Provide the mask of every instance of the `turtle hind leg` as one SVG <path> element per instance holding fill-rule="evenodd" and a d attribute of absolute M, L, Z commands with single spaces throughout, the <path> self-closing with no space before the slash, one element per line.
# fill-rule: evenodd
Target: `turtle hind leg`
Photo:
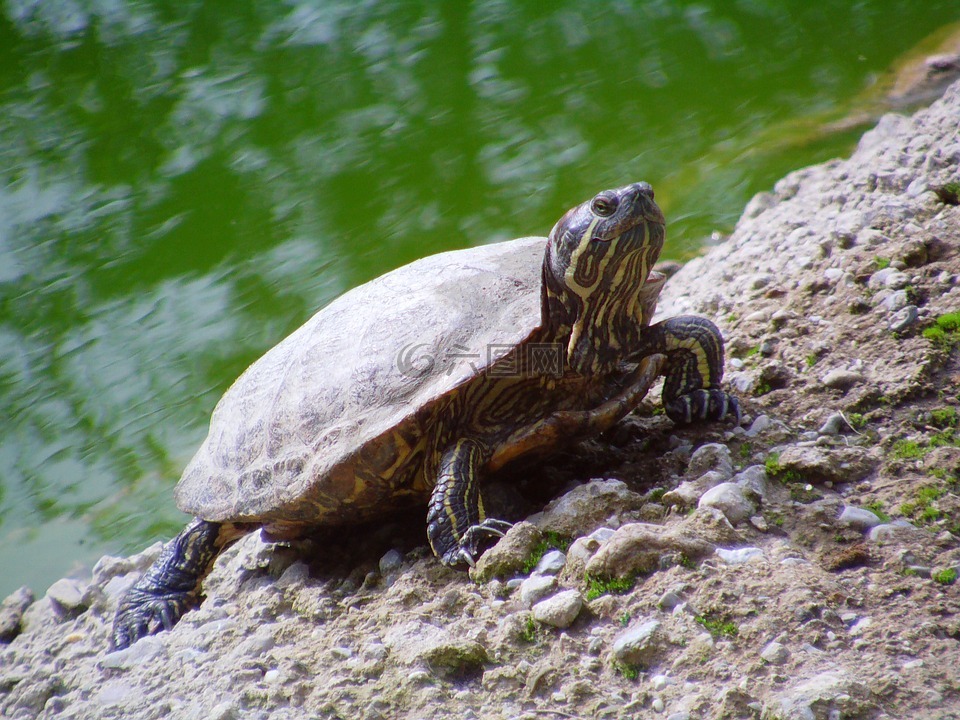
<path fill-rule="evenodd" d="M 486 541 L 502 537 L 511 526 L 508 522 L 485 517 L 483 506 L 478 487 L 478 475 L 485 458 L 484 449 L 478 441 L 463 438 L 445 451 L 441 459 L 437 481 L 431 497 L 427 519 L 427 534 L 432 550 L 442 563 L 449 566 L 473 566 Z"/>
<path fill-rule="evenodd" d="M 190 523 L 184 530 L 165 546 L 157 560 L 121 599 L 114 619 L 112 645 L 117 650 L 125 648 L 144 636 L 171 629 L 185 612 L 197 606 L 200 600 L 200 586 L 203 579 L 209 572 L 215 559 L 224 548 L 243 534 L 242 530 L 230 524 L 213 523 L 197 519 Z"/>
<path fill-rule="evenodd" d="M 721 389 L 724 361 L 723 340 L 718 328 L 707 319 L 695 316 L 678 316 L 651 326 L 646 331 L 644 340 L 650 345 L 649 352 L 664 353 L 667 357 L 664 373 L 663 403 L 667 416 L 678 425 L 721 419 L 730 415 L 738 425 L 742 414 L 738 400 Z"/>

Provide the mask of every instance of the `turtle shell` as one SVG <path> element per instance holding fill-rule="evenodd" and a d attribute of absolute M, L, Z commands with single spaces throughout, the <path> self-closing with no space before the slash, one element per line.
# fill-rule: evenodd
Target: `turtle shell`
<path fill-rule="evenodd" d="M 358 452 L 372 444 L 385 444 L 406 426 L 406 435 L 418 432 L 418 413 L 428 412 L 431 404 L 470 380 L 531 335 L 541 322 L 541 268 L 547 238 L 535 237 L 433 255 L 401 267 L 340 296 L 249 367 L 225 393 L 212 414 L 208 436 L 186 468 L 176 490 L 177 506 L 191 514 L 213 522 L 246 521 L 288 526 L 348 520 L 332 502 L 317 502 L 318 496 L 361 507 L 390 496 L 391 488 L 361 487 L 356 466 Z"/>

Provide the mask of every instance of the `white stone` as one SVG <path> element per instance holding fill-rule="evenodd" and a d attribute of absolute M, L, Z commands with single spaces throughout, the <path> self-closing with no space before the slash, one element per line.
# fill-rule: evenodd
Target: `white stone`
<path fill-rule="evenodd" d="M 651 662 L 663 643 L 663 635 L 661 631 L 661 623 L 656 620 L 648 620 L 629 628 L 623 632 L 615 639 L 613 647 L 613 655 L 620 663 L 646 665 Z"/>
<path fill-rule="evenodd" d="M 730 550 L 722 548 L 717 548 L 715 552 L 720 559 L 729 564 L 741 564 L 760 560 L 764 559 L 764 553 L 760 548 L 752 547 L 747 547 Z"/>
<path fill-rule="evenodd" d="M 785 646 L 778 642 L 774 641 L 767 644 L 760 653 L 761 658 L 768 663 L 778 665 L 783 664 L 789 657 L 789 652 Z"/>
<path fill-rule="evenodd" d="M 849 506 L 845 506 L 838 520 L 841 524 L 862 530 L 867 530 L 880 525 L 882 521 L 877 515 L 870 511 L 865 509 Z"/>
<path fill-rule="evenodd" d="M 553 549 L 546 552 L 538 563 L 533 573 L 541 575 L 558 575 L 566 563 L 566 555 L 561 551 L 557 549 Z"/>
<path fill-rule="evenodd" d="M 551 594 L 557 588 L 557 582 L 555 578 L 551 576 L 533 575 L 522 582 L 519 589 L 519 597 L 522 605 L 528 609 Z"/>
<path fill-rule="evenodd" d="M 575 590 L 566 590 L 535 604 L 532 609 L 533 617 L 541 623 L 562 629 L 571 626 L 581 610 L 583 601 L 579 592 Z"/>
<path fill-rule="evenodd" d="M 744 521 L 756 512 L 756 507 L 745 495 L 742 487 L 735 482 L 724 482 L 710 489 L 701 496 L 698 504 L 699 508 L 713 507 L 721 511 L 730 523 L 735 526 Z"/>

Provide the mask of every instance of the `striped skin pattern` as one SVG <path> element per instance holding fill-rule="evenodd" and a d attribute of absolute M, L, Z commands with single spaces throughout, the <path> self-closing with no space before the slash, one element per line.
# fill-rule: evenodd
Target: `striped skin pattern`
<path fill-rule="evenodd" d="M 524 455 L 549 452 L 560 445 L 607 430 L 636 407 L 660 374 L 665 376 L 663 400 L 667 415 L 678 424 L 740 417 L 739 403 L 720 389 L 724 351 L 718 329 L 706 319 L 685 316 L 650 324 L 665 277 L 652 270 L 664 242 L 664 219 L 646 182 L 603 192 L 564 214 L 545 241 L 534 238 L 434 256 L 402 268 L 345 294 L 248 369 L 216 407 L 209 436 L 178 485 L 178 506 L 198 517 L 167 546 L 159 559 L 122 599 L 114 622 L 114 646 L 124 648 L 141 636 L 169 628 L 199 600 L 201 581 L 222 549 L 247 532 L 260 527 L 266 539 L 293 539 L 320 525 L 347 525 L 368 520 L 405 506 L 427 504 L 427 540 L 440 561 L 449 566 L 472 565 L 485 546 L 506 532 L 510 524 L 484 514 L 479 484 L 485 475 Z M 500 342 L 478 366 L 443 364 L 437 355 L 425 358 L 424 377 L 391 375 L 380 349 L 384 339 L 403 345 L 417 327 L 438 333 L 434 342 L 415 346 L 438 352 L 441 339 L 471 351 L 471 342 Z M 335 349 L 345 358 L 357 357 L 356 369 L 329 360 Z M 357 333 L 373 343 L 363 352 L 349 349 Z"/>

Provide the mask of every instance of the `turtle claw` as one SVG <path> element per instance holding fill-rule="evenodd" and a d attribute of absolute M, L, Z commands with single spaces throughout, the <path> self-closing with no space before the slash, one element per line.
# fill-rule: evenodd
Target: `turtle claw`
<path fill-rule="evenodd" d="M 665 408 L 667 416 L 676 424 L 683 425 L 699 422 L 722 420 L 726 417 L 733 417 L 736 425 L 740 425 L 741 415 L 741 408 L 737 398 L 719 389 L 699 389 L 681 395 L 666 403 Z"/>
<path fill-rule="evenodd" d="M 472 568 L 476 566 L 476 561 L 491 539 L 500 539 L 512 527 L 512 523 L 491 518 L 487 518 L 480 523 L 469 527 L 460 539 L 458 545 L 452 548 L 441 557 L 443 564 L 452 567 L 456 567 L 466 565 Z"/>
<path fill-rule="evenodd" d="M 128 647 L 144 636 L 156 634 L 165 630 L 171 630 L 185 612 L 193 606 L 192 593 L 170 593 L 159 596 L 134 587 L 123 600 L 114 619 L 112 646 L 113 650 L 121 650 Z"/>

